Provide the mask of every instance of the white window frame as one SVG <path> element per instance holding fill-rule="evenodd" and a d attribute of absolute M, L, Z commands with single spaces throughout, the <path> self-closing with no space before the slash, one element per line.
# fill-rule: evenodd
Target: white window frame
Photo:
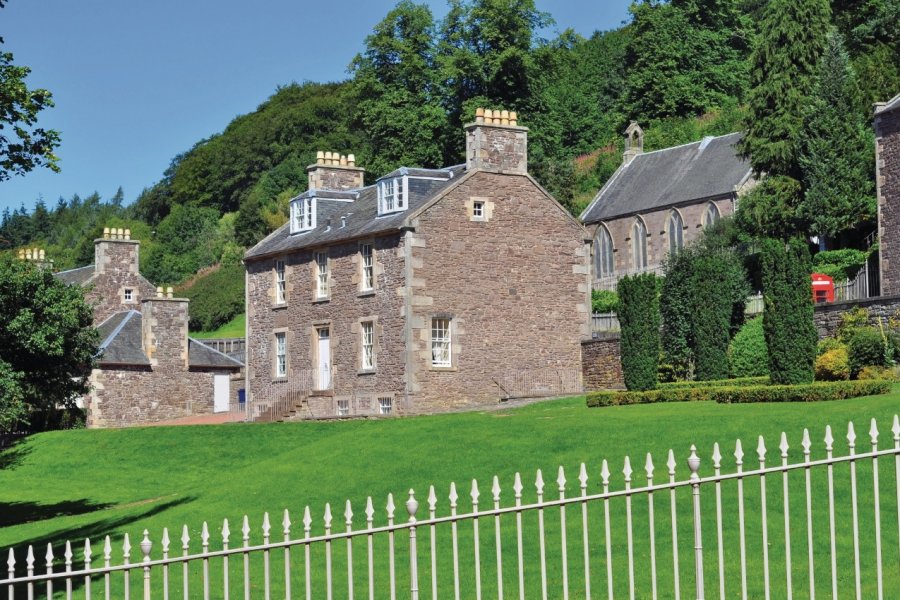
<path fill-rule="evenodd" d="M 312 197 L 294 199 L 291 203 L 290 210 L 290 224 L 291 233 L 297 233 L 314 229 L 316 226 L 316 199 Z"/>
<path fill-rule="evenodd" d="M 346 416 L 350 415 L 350 401 L 347 399 L 337 399 L 336 402 L 336 414 L 339 416 Z"/>
<path fill-rule="evenodd" d="M 472 206 L 472 212 L 473 218 L 478 219 L 484 219 L 484 214 L 485 202 L 482 200 L 474 200 Z"/>
<path fill-rule="evenodd" d="M 379 397 L 377 399 L 379 407 L 379 414 L 383 415 L 387 415 L 392 414 L 393 404 L 393 398 L 389 396 Z"/>
<path fill-rule="evenodd" d="M 717 205 L 713 202 L 709 202 L 706 207 L 703 217 L 703 226 L 707 227 L 717 222 L 721 219 L 721 213 Z"/>
<path fill-rule="evenodd" d="M 275 378 L 282 378 L 287 377 L 287 341 L 286 332 L 275 332 Z"/>
<path fill-rule="evenodd" d="M 638 216 L 632 226 L 632 236 L 633 268 L 637 271 L 646 269 L 648 265 L 647 246 L 647 227 L 643 220 Z"/>
<path fill-rule="evenodd" d="M 431 320 L 431 366 L 441 368 L 452 367 L 452 318 L 448 317 L 433 317 Z"/>
<path fill-rule="evenodd" d="M 315 285 L 316 299 L 324 299 L 329 297 L 330 285 L 330 269 L 328 251 L 317 251 L 314 253 L 315 275 Z"/>
<path fill-rule="evenodd" d="M 670 254 L 674 254 L 682 250 L 684 246 L 683 238 L 684 222 L 680 212 L 676 210 L 672 210 L 667 221 L 667 235 L 669 243 L 669 250 Z"/>
<path fill-rule="evenodd" d="M 275 265 L 275 286 L 276 296 L 275 300 L 276 304 L 284 304 L 286 301 L 286 271 L 285 262 L 282 260 L 276 260 Z"/>
<path fill-rule="evenodd" d="M 375 322 L 372 320 L 360 322 L 360 361 L 361 369 L 365 371 L 370 371 L 375 370 L 376 366 L 375 347 Z"/>
<path fill-rule="evenodd" d="M 601 224 L 597 232 L 595 239 L 595 275 L 597 279 L 613 276 L 615 272 L 614 247 L 611 234 L 606 226 Z"/>
<path fill-rule="evenodd" d="M 407 207 L 408 187 L 408 176 L 392 177 L 378 182 L 378 216 L 405 211 Z"/>
<path fill-rule="evenodd" d="M 371 243 L 364 243 L 359 246 L 360 266 L 360 290 L 365 292 L 374 290 L 375 284 L 375 274 L 374 245 Z"/>
<path fill-rule="evenodd" d="M 123 292 L 123 298 L 125 302 L 132 302 L 134 299 L 133 292 L 134 292 L 133 288 L 125 288 Z"/>

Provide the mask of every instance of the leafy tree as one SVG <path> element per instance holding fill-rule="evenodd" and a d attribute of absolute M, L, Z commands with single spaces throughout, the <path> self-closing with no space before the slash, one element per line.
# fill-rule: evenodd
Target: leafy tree
<path fill-rule="evenodd" d="M 209 266 L 218 261 L 222 250 L 220 241 L 217 236 L 218 212 L 213 208 L 190 205 L 176 205 L 171 212 L 157 227 L 156 239 L 157 245 L 148 252 L 145 275 L 152 281 L 159 283 L 178 282 L 195 273 L 202 267 Z"/>
<path fill-rule="evenodd" d="M 833 31 L 828 38 L 828 43 L 819 65 L 817 82 L 804 115 L 800 144 L 801 148 L 800 160 L 805 192 L 798 209 L 801 218 L 809 224 L 812 233 L 834 237 L 876 220 L 877 203 L 874 194 L 874 138 L 859 109 L 859 93 L 855 76 L 839 33 Z"/>
<path fill-rule="evenodd" d="M 660 319 L 658 284 L 656 276 L 649 273 L 623 277 L 618 284 L 619 303 L 617 312 L 621 328 L 620 347 L 622 368 L 626 387 L 630 390 L 647 390 L 656 388 L 660 341 L 659 335 Z"/>
<path fill-rule="evenodd" d="M 665 3 L 648 0 L 642 0 L 631 4 L 634 33 L 629 43 L 626 57 L 627 89 L 623 102 L 625 114 L 630 118 L 644 121 L 673 116 L 698 115 L 731 99 L 740 99 L 743 95 L 747 80 L 746 43 L 736 4 L 733 0 L 703 1 L 697 0 Z"/>
<path fill-rule="evenodd" d="M 401 165 L 431 167 L 441 166 L 443 159 L 441 142 L 446 133 L 447 119 L 440 103 L 434 44 L 434 21 L 428 6 L 403 0 L 374 28 L 373 34 L 367 37 L 365 51 L 355 57 L 349 69 L 353 77 L 352 92 L 357 100 L 355 120 L 366 134 L 371 145 L 372 157 L 368 167 L 377 173 L 385 173 Z"/>
<path fill-rule="evenodd" d="M 787 244 L 779 240 L 768 239 L 762 242 L 762 258 L 764 313 L 764 330 L 769 358 L 769 366 L 772 383 L 786 385 L 808 383 L 813 380 L 816 352 L 817 334 L 813 319 L 813 305 L 810 287 L 811 261 L 808 248 L 804 241 L 794 238 Z"/>
<path fill-rule="evenodd" d="M 0 182 L 16 175 L 22 175 L 38 167 L 46 167 L 54 171 L 59 172 L 58 158 L 54 153 L 60 142 L 59 132 L 42 128 L 36 126 L 39 112 L 54 105 L 51 93 L 45 89 L 28 89 L 25 82 L 32 69 L 25 66 L 18 66 L 13 63 L 13 53 L 0 51 Z M 0 45 L 4 41 L 0 37 Z"/>
<path fill-rule="evenodd" d="M 758 172 L 801 179 L 798 141 L 802 127 L 803 109 L 813 91 L 814 79 L 819 59 L 826 45 L 826 39 L 830 24 L 830 8 L 827 0 L 771 0 L 765 7 L 751 57 L 750 87 L 748 101 L 750 111 L 741 150 L 749 156 L 754 170 Z"/>
<path fill-rule="evenodd" d="M 787 240 L 798 232 L 807 231 L 807 225 L 801 218 L 799 207 L 803 195 L 801 183 L 794 178 L 783 176 L 766 177 L 752 190 L 742 198 L 735 216 L 735 223 L 745 233 L 754 237 L 769 237 Z"/>
<path fill-rule="evenodd" d="M 245 282 L 243 265 L 236 262 L 231 264 L 216 266 L 208 276 L 191 281 L 189 285 L 181 289 L 180 294 L 191 300 L 189 328 L 193 331 L 211 331 L 230 321 L 245 310 Z"/>
<path fill-rule="evenodd" d="M 8 255 L 0 258 L 0 318 L 4 324 L 0 332 L 0 430 L 9 430 L 21 423 L 39 428 L 61 407 L 72 408 L 77 396 L 86 392 L 93 361 L 98 348 L 98 334 L 92 326 L 93 314 L 78 286 L 68 286 L 53 276 L 50 270 L 41 268 L 30 262 L 17 260 Z"/>

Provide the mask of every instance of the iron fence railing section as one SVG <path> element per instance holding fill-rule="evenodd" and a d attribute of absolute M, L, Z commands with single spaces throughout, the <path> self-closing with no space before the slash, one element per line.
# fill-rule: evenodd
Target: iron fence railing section
<path fill-rule="evenodd" d="M 534 398 L 558 396 L 570 394 L 579 394 L 583 392 L 581 368 L 546 367 L 537 369 L 512 371 L 493 378 L 499 388 L 501 395 L 504 400 L 520 398 Z"/>
<path fill-rule="evenodd" d="M 7 600 L 59 594 L 89 598 L 336 598 L 589 598 L 593 597 L 728 598 L 900 597 L 900 484 L 900 419 L 894 417 L 890 447 L 880 447 L 876 420 L 871 421 L 867 439 L 858 441 L 852 422 L 846 430 L 846 453 L 838 455 L 831 426 L 825 428 L 823 444 L 814 457 L 812 435 L 805 429 L 798 447 L 791 448 L 782 432 L 773 461 L 761 435 L 750 458 L 739 439 L 733 449 L 733 470 L 724 468 L 724 449 L 714 443 L 707 468 L 694 445 L 683 464 L 670 449 L 662 471 L 649 453 L 640 468 L 625 457 L 620 477 L 606 460 L 590 469 L 582 463 L 573 482 L 561 466 L 551 482 L 538 470 L 531 484 L 517 472 L 506 490 L 495 475 L 487 489 L 474 479 L 464 492 L 451 482 L 446 501 L 439 501 L 437 489 L 431 485 L 422 505 L 414 489 L 399 508 L 390 493 L 382 512 L 368 496 L 361 515 L 348 499 L 337 514 L 328 503 L 317 517 L 308 505 L 297 524 L 286 509 L 278 526 L 265 514 L 254 528 L 246 515 L 234 533 L 227 518 L 217 533 L 204 522 L 198 532 L 185 525 L 176 541 L 165 528 L 157 538 L 145 529 L 135 549 L 129 537 L 54 547 L 8 549 L 6 577 L 0 584 Z"/>

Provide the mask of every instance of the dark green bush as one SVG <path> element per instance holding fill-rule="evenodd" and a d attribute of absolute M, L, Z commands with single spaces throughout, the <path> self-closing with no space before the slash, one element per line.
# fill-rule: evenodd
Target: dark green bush
<path fill-rule="evenodd" d="M 230 321 L 244 310 L 245 286 L 244 267 L 240 264 L 225 265 L 213 273 L 199 278 L 188 288 L 180 293 L 191 300 L 189 307 L 190 318 L 189 327 L 191 331 L 208 331 L 213 330 Z"/>
<path fill-rule="evenodd" d="M 802 402 L 813 402 L 839 400 L 857 397 L 890 393 L 893 382 L 882 380 L 868 380 L 866 381 L 846 381 L 820 382 L 790 386 L 776 385 L 665 387 L 654 390 L 639 392 L 594 392 L 587 394 L 586 402 L 588 407 L 597 407 L 674 402 L 712 401 L 720 403 Z"/>
<path fill-rule="evenodd" d="M 621 328 L 620 346 L 621 360 L 625 385 L 630 390 L 650 390 L 656 386 L 659 355 L 659 329 L 660 321 L 657 278 L 653 274 L 648 273 L 632 276 L 627 276 L 620 280 L 618 285 L 619 301 L 618 316 Z"/>
<path fill-rule="evenodd" d="M 592 290 L 592 313 L 614 313 L 617 311 L 618 303 L 618 296 L 615 291 L 607 290 Z"/>
<path fill-rule="evenodd" d="M 753 377 L 768 376 L 768 356 L 763 327 L 763 317 L 760 316 L 748 321 L 734 337 L 729 348 L 730 375 L 734 377 Z"/>
<path fill-rule="evenodd" d="M 743 377 L 730 379 L 699 381 L 683 381 L 659 384 L 657 389 L 673 389 L 702 388 L 728 386 L 737 387 L 768 385 L 770 382 L 768 376 L 756 376 L 752 377 Z"/>
<path fill-rule="evenodd" d="M 848 248 L 842 249 L 818 252 L 813 258 L 814 271 L 834 278 L 836 282 L 854 278 L 865 264 L 867 257 L 867 253 L 861 250 Z"/>
<path fill-rule="evenodd" d="M 811 266 L 808 247 L 803 240 L 794 239 L 786 246 L 784 241 L 769 239 L 762 242 L 761 254 L 764 304 L 764 330 L 769 359 L 769 370 L 773 384 L 792 385 L 812 382 L 814 378 L 814 363 L 816 354 L 817 334 L 814 323 L 810 276 Z"/>
<path fill-rule="evenodd" d="M 851 377 L 857 377 L 862 369 L 869 366 L 878 367 L 888 367 L 886 339 L 879 330 L 873 327 L 858 327 L 848 337 L 848 352 Z"/>

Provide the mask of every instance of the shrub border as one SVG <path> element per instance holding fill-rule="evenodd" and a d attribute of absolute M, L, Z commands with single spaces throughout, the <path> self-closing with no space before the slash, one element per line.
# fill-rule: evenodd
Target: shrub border
<path fill-rule="evenodd" d="M 773 402 L 814 402 L 845 399 L 864 396 L 885 394 L 890 392 L 894 382 L 886 380 L 816 382 L 811 384 L 789 385 L 739 385 L 680 387 L 667 387 L 643 392 L 619 391 L 604 391 L 587 393 L 586 402 L 588 407 L 597 407 L 674 402 L 714 401 L 727 404 Z"/>
<path fill-rule="evenodd" d="M 659 384 L 657 389 L 664 390 L 696 388 L 723 387 L 728 386 L 735 387 L 758 386 L 763 386 L 768 385 L 770 381 L 768 376 L 756 376 L 754 377 L 747 377 L 700 381 L 680 381 L 663 383 Z"/>

